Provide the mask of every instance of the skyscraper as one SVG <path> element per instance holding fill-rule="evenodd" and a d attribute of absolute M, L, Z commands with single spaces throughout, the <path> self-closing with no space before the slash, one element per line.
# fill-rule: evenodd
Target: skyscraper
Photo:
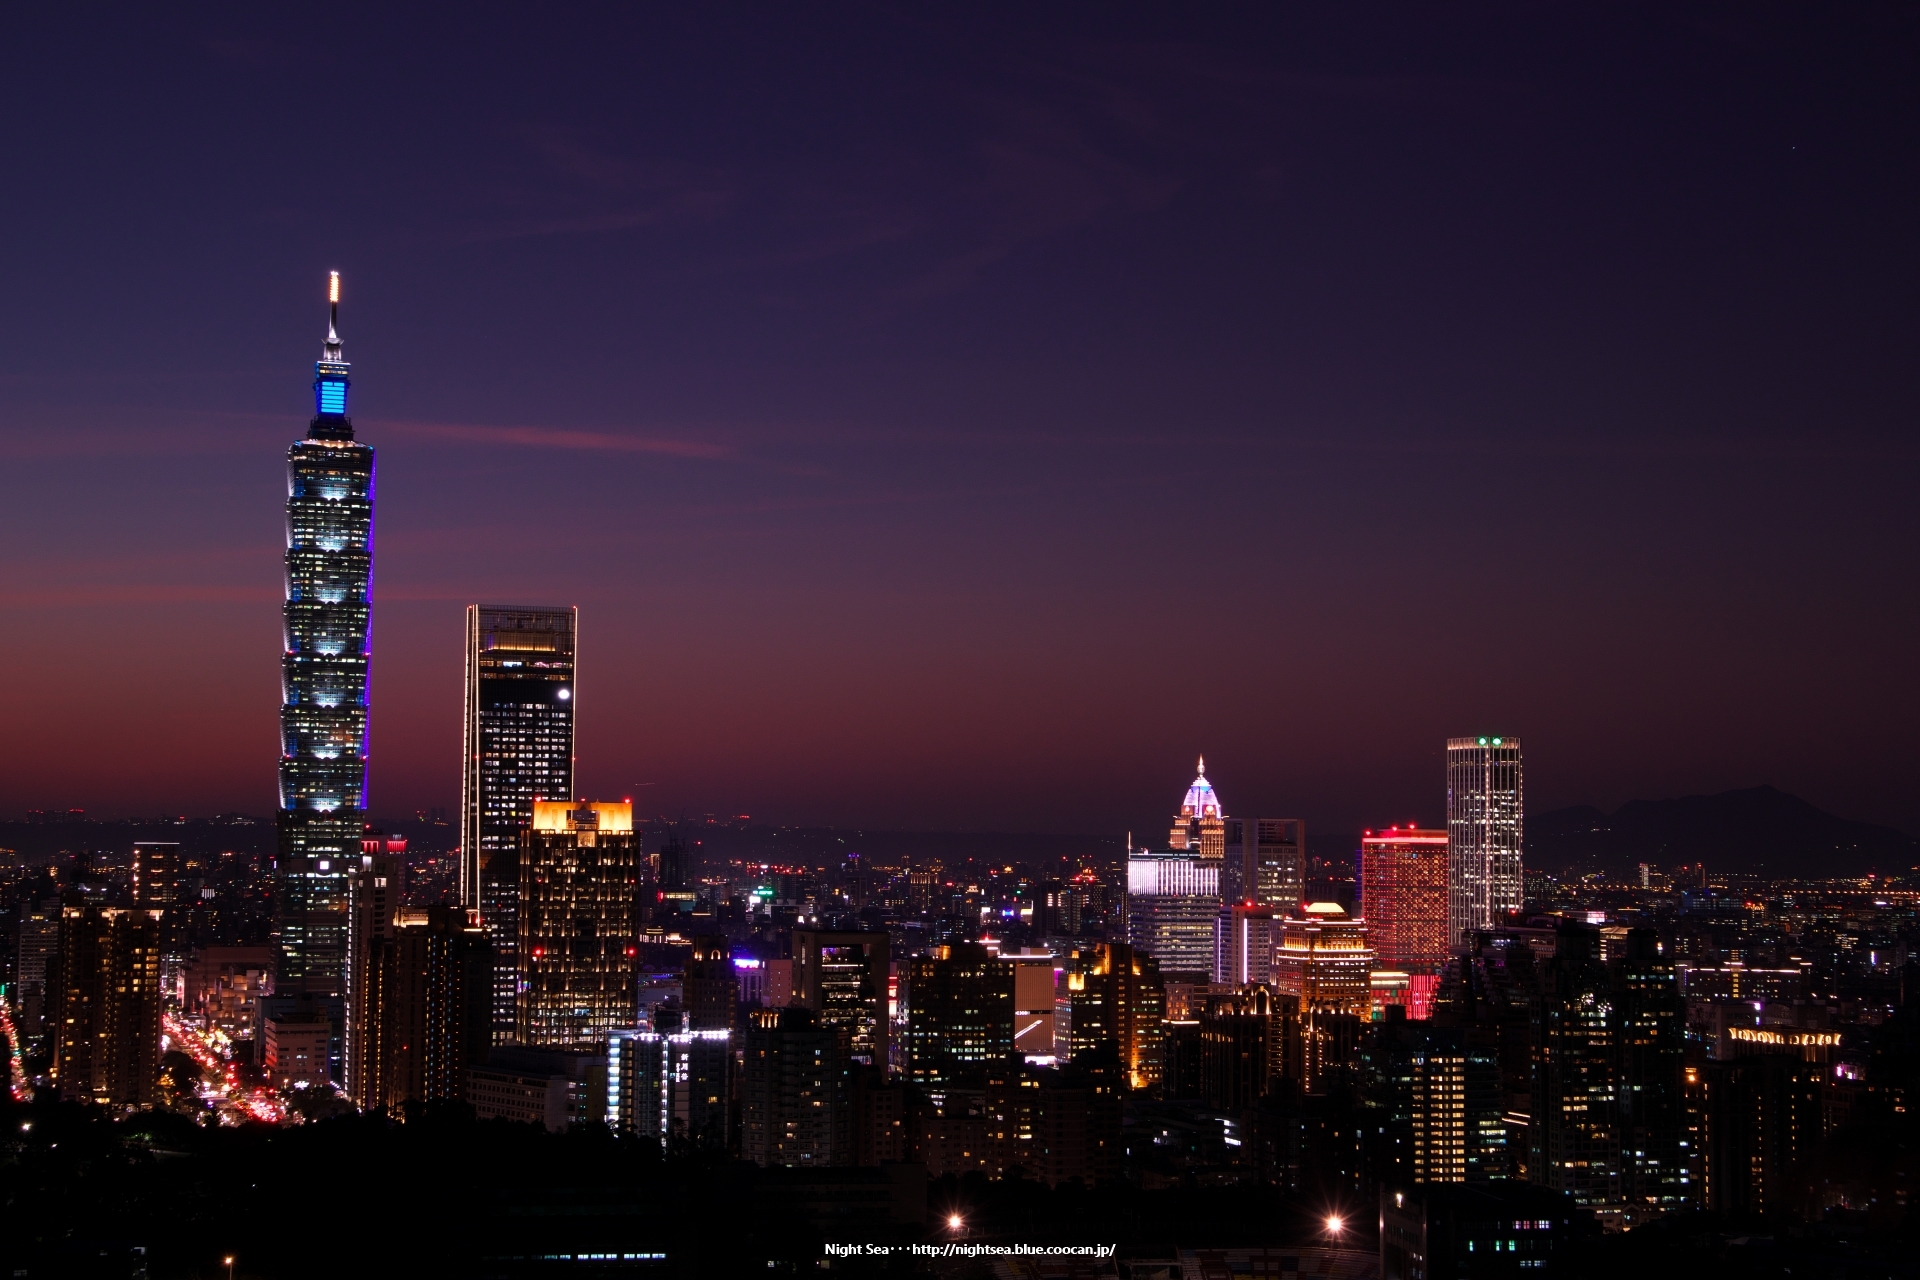
<path fill-rule="evenodd" d="M 1254 984 L 1265 984 L 1271 982 L 1273 953 L 1280 934 L 1280 917 L 1271 906 L 1235 902 L 1224 916 L 1228 935 L 1225 940 L 1223 981 L 1238 987 Z"/>
<path fill-rule="evenodd" d="M 344 979 L 346 1014 L 343 1081 L 348 1095 L 365 1108 L 382 1104 L 365 1100 L 375 1096 L 379 1085 L 369 1073 L 381 1051 L 382 998 L 377 949 L 392 937 L 402 899 L 406 861 L 406 840 L 368 831 L 363 837 L 360 856 L 354 860 L 348 879 L 348 948 Z"/>
<path fill-rule="evenodd" d="M 1001 951 L 1001 957 L 1015 966 L 1015 1050 L 1023 1054 L 1028 1062 L 1038 1065 L 1050 1065 L 1056 1058 L 1056 1026 L 1058 999 L 1055 956 L 1045 950 Z"/>
<path fill-rule="evenodd" d="M 682 981 L 683 999 L 689 1031 L 731 1031 L 735 1029 L 740 995 L 738 973 L 730 957 L 728 940 L 722 933 L 694 937 Z"/>
<path fill-rule="evenodd" d="M 1298 819 L 1229 819 L 1223 820 L 1226 852 L 1222 875 L 1221 893 L 1230 901 L 1255 903 L 1274 908 L 1282 914 L 1290 913 L 1304 899 L 1304 823 Z"/>
<path fill-rule="evenodd" d="M 521 834 L 518 928 L 520 980 L 516 1037 L 522 1045 L 560 1049 L 604 1044 L 611 1032 L 634 1027 L 638 1018 L 637 900 L 639 856 L 630 803 L 580 803 L 536 801 L 531 828 Z"/>
<path fill-rule="evenodd" d="M 1273 986 L 1279 994 L 1299 999 L 1303 1045 L 1302 1084 L 1310 1092 L 1318 1092 L 1332 1067 L 1348 1061 L 1357 1040 L 1359 1023 L 1370 1015 L 1372 957 L 1365 921 L 1351 918 L 1337 903 L 1309 903 L 1281 922 L 1280 942 L 1273 956 Z"/>
<path fill-rule="evenodd" d="M 1276 995 L 1262 984 L 1245 985 L 1239 993 L 1211 998 L 1199 1018 L 1201 1093 L 1211 1107 L 1229 1110 L 1250 1109 L 1284 1080 L 1298 1081 L 1301 1073 L 1300 1005 L 1296 997 Z"/>
<path fill-rule="evenodd" d="M 134 903 L 141 907 L 165 910 L 178 906 L 181 869 L 180 845 L 176 842 L 135 842 L 133 847 L 132 870 L 132 883 Z"/>
<path fill-rule="evenodd" d="M 1629 1205 L 1646 1205 L 1655 1213 L 1679 1210 L 1693 1200 L 1697 1189 L 1691 1185 L 1684 1085 L 1685 1007 L 1673 959 L 1662 952 L 1658 934 L 1652 929 L 1632 929 L 1612 964 L 1613 991 L 1610 1003 L 1616 1026 L 1618 1097 L 1621 1131 L 1623 1195 Z"/>
<path fill-rule="evenodd" d="M 155 1100 L 160 1050 L 160 911 L 98 907 L 74 901 L 62 906 L 59 961 L 59 986 L 50 1019 L 53 1031 L 52 1076 L 64 1098 L 113 1105 L 151 1105 Z"/>
<path fill-rule="evenodd" d="M 1132 850 L 1127 861 L 1126 929 L 1128 942 L 1135 950 L 1154 957 L 1162 974 L 1205 975 L 1200 981 L 1212 979 L 1220 924 L 1219 860 L 1205 858 L 1198 850 L 1162 851 Z"/>
<path fill-rule="evenodd" d="M 1379 966 L 1424 977 L 1438 973 L 1450 956 L 1447 933 L 1449 865 L 1447 832 L 1409 827 L 1363 832 L 1360 855 L 1360 905 Z"/>
<path fill-rule="evenodd" d="M 957 1076 L 969 1067 L 1003 1060 L 1014 1051 L 1016 972 L 1013 962 L 990 954 L 983 943 L 960 943 L 936 949 L 935 955 L 907 961 L 906 971 L 909 1012 L 906 1034 L 909 1073 L 915 1083 L 936 1088 L 953 1084 Z"/>
<path fill-rule="evenodd" d="M 1407 1020 L 1399 1008 L 1391 1008 L 1360 1057 L 1359 1092 L 1379 1139 L 1373 1158 L 1375 1175 L 1384 1184 L 1397 1187 L 1426 1183 L 1483 1182 L 1506 1173 L 1498 1059 L 1490 1044 L 1461 1027 Z"/>
<path fill-rule="evenodd" d="M 693 1143 L 721 1150 L 727 1149 L 733 1057 L 732 1033 L 722 1028 L 668 1032 L 630 1031 L 615 1033 L 608 1042 L 607 1119 L 609 1127 L 665 1143 Z"/>
<path fill-rule="evenodd" d="M 885 1067 L 889 1060 L 890 1022 L 888 1012 L 891 937 L 884 931 L 841 931 L 796 928 L 793 932 L 792 1003 L 816 1011 L 820 1026 L 833 1029 L 839 1036 L 848 1061 Z"/>
<path fill-rule="evenodd" d="M 1524 899 L 1522 872 L 1523 800 L 1521 750 L 1518 738 L 1479 736 L 1450 738 L 1447 747 L 1449 878 L 1448 947 L 1460 950 L 1467 930 L 1495 928 L 1503 913 L 1520 909 Z"/>
<path fill-rule="evenodd" d="M 1150 1089 L 1159 1085 L 1164 1067 L 1165 984 L 1159 967 L 1151 956 L 1139 954 L 1125 943 L 1100 944 L 1077 955 L 1074 970 L 1068 975 L 1070 1056 L 1074 1059 L 1108 1050 L 1117 1051 L 1119 1068 L 1131 1089 Z"/>
<path fill-rule="evenodd" d="M 349 364 L 344 360 L 337 328 L 339 276 L 330 277 L 330 324 L 321 360 L 315 364 L 315 413 L 305 439 L 291 445 L 288 461 L 279 832 L 273 933 L 277 954 L 277 990 L 341 994 L 347 938 L 347 872 L 359 852 L 364 813 L 368 731 L 368 652 L 375 456 L 372 448 L 356 442 L 348 410 Z"/>
<path fill-rule="evenodd" d="M 832 1028 L 820 1026 L 814 1011 L 798 1007 L 754 1011 L 744 1037 L 742 1096 L 742 1157 L 761 1166 L 824 1167 L 851 1163 L 852 1152 L 851 1080 L 840 1037 Z"/>
<path fill-rule="evenodd" d="M 1204 771 L 1204 758 L 1200 757 L 1198 764 L 1197 776 L 1185 796 L 1170 830 L 1169 847 L 1174 850 L 1195 849 L 1204 858 L 1216 862 L 1224 858 L 1226 844 L 1224 814 L 1219 800 Z"/>
<path fill-rule="evenodd" d="M 515 1014 L 519 835 L 531 825 L 535 800 L 573 800 L 577 608 L 482 606 L 467 608 L 461 830 L 461 905 L 477 909 L 493 943 L 496 967 L 495 1038 L 501 1043 L 512 1039 Z"/>
<path fill-rule="evenodd" d="M 1559 928 L 1554 955 L 1544 967 L 1544 990 L 1535 1007 L 1530 1174 L 1531 1180 L 1572 1195 L 1578 1203 L 1593 1208 L 1621 1203 L 1621 1147 L 1618 1120 L 1619 1087 L 1614 1037 L 1619 1027 L 1611 1016 L 1609 975 L 1602 961 L 1599 931 L 1568 924 Z"/>
<path fill-rule="evenodd" d="M 485 1062 L 491 1039 L 491 951 L 484 931 L 469 925 L 464 911 L 436 905 L 423 911 L 399 911 L 393 927 L 369 941 L 355 986 L 355 1017 L 348 1093 L 361 1107 L 399 1110 L 405 1102 L 464 1098 L 469 1068 Z"/>

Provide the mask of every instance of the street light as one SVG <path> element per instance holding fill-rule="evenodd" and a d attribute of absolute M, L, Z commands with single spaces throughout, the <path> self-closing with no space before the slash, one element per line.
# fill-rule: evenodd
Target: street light
<path fill-rule="evenodd" d="M 1337 1214 L 1327 1215 L 1325 1224 L 1328 1234 L 1337 1236 L 1342 1232 L 1344 1225 L 1343 1218 Z"/>
<path fill-rule="evenodd" d="M 228 1280 L 233 1280 L 234 1272 L 235 1256 L 229 1255 L 222 1260 L 228 1271 Z"/>

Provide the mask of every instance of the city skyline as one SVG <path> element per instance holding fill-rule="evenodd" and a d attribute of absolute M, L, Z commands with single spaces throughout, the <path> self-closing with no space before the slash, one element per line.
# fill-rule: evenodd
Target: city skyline
<path fill-rule="evenodd" d="M 1920 8 L 1870 0 L 1531 6 L 469 7 L 444 13 L 335 0 L 320 16 L 270 8 L 9 15 L 0 331 L 0 1020 L 0 1275 L 270 1280 L 349 1275 L 1313 1276 L 1352 1280 L 1903 1274 L 1920 1249 L 1920 779 L 1915 402 L 1920 395 Z M 297 1206 L 351 1204 L 317 1233 Z"/>

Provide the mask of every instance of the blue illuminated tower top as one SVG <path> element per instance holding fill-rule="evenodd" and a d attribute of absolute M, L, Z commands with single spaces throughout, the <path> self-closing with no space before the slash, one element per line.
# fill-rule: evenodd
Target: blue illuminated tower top
<path fill-rule="evenodd" d="M 344 360 L 341 340 L 338 335 L 338 309 L 340 290 L 340 274 L 336 271 L 330 273 L 329 286 L 330 316 L 328 333 L 323 349 L 323 358 L 315 363 L 315 416 L 310 427 L 309 439 L 353 440 L 352 426 L 348 417 L 349 363 Z"/>

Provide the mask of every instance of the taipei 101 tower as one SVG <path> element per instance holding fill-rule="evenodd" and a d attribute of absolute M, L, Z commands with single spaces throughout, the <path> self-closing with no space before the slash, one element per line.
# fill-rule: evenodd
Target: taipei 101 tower
<path fill-rule="evenodd" d="M 359 860 L 364 819 L 369 715 L 369 634 L 375 454 L 356 439 L 348 410 L 349 369 L 338 332 L 339 273 L 329 280 L 330 321 L 322 357 L 315 365 L 315 413 L 307 433 L 288 453 L 279 833 L 273 928 L 278 993 L 342 996 L 347 945 L 348 869 Z"/>

